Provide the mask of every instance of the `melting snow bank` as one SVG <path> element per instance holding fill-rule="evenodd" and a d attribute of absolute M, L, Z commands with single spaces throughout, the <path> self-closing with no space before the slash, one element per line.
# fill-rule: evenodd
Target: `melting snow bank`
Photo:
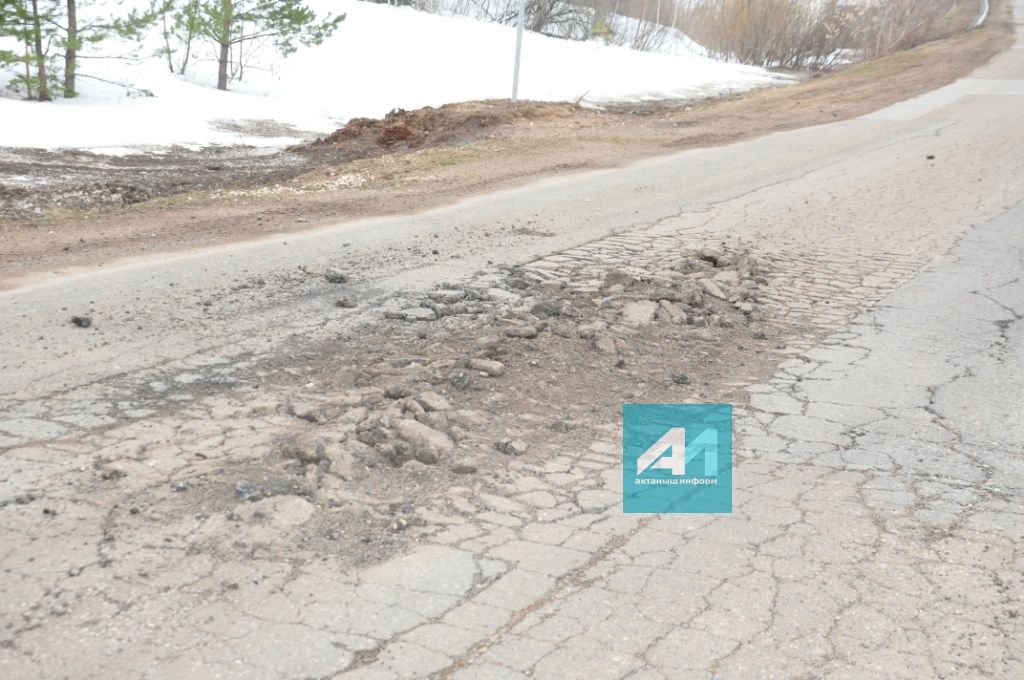
<path fill-rule="evenodd" d="M 47 104 L 0 97 L 0 147 L 77 148 L 120 154 L 142 147 L 225 145 L 281 146 L 301 140 L 304 132 L 329 133 L 352 117 L 380 117 L 394 108 L 412 109 L 460 101 L 509 97 L 516 29 L 460 17 L 432 15 L 411 9 L 343 0 L 312 0 L 309 4 L 321 12 L 347 13 L 347 19 L 327 42 L 282 59 L 269 47 L 246 66 L 251 77 L 226 94 L 209 87 L 217 69 L 211 51 L 199 55 L 197 70 L 186 79 L 171 75 L 162 56 L 149 56 L 140 60 L 90 59 L 80 67 L 84 74 L 125 83 L 152 92 L 154 97 L 129 96 L 124 89 L 86 78 L 80 80 L 81 97 Z M 522 99 L 549 101 L 583 101 L 588 104 L 706 97 L 784 82 L 789 79 L 758 68 L 720 62 L 693 53 L 653 54 L 592 42 L 567 41 L 528 33 L 524 38 L 520 91 Z M 155 33 L 139 53 L 155 55 L 160 42 Z M 106 47 L 120 55 L 128 49 L 123 44 Z"/>

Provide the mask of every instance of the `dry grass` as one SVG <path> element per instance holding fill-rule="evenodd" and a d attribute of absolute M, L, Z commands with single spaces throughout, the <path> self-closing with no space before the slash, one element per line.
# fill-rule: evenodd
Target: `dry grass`
<path fill-rule="evenodd" d="M 869 0 L 859 3 L 847 3 L 840 0 L 821 0 L 815 3 L 804 0 L 678 0 L 685 3 L 676 25 L 712 51 L 716 57 L 769 67 L 822 69 L 832 67 L 843 61 L 874 59 L 967 29 L 977 12 L 977 2 L 972 13 L 969 0 Z"/>

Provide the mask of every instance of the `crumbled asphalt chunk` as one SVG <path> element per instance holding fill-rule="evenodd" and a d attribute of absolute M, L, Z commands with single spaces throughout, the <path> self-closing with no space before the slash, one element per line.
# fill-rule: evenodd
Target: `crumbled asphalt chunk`
<path fill-rule="evenodd" d="M 403 399 L 416 395 L 417 391 L 408 385 L 399 385 L 390 386 L 384 391 L 384 396 L 390 399 Z"/>
<path fill-rule="evenodd" d="M 505 336 L 512 338 L 533 339 L 537 337 L 538 331 L 536 327 L 532 326 L 515 326 L 517 327 L 512 327 L 505 330 Z"/>
<path fill-rule="evenodd" d="M 512 456 L 520 456 L 525 454 L 528 449 L 528 445 L 521 440 L 505 438 L 497 441 L 495 447 L 499 452 Z"/>
<path fill-rule="evenodd" d="M 556 303 L 549 301 L 543 301 L 534 305 L 531 309 L 531 313 L 535 316 L 542 319 L 547 318 L 560 316 L 561 310 Z"/>
<path fill-rule="evenodd" d="M 304 464 L 316 464 L 325 459 L 326 454 L 323 442 L 311 435 L 303 433 L 298 433 L 281 439 L 278 451 L 283 458 L 295 459 Z"/>
<path fill-rule="evenodd" d="M 686 385 L 690 384 L 690 379 L 688 375 L 680 372 L 676 372 L 671 375 L 671 379 L 673 383 L 680 385 Z"/>
<path fill-rule="evenodd" d="M 500 377 L 504 375 L 506 369 L 504 364 L 498 361 L 483 359 L 472 359 L 469 363 L 469 368 L 489 377 Z"/>
<path fill-rule="evenodd" d="M 74 325 L 80 328 L 91 328 L 93 321 L 92 317 L 84 315 L 76 315 L 71 317 L 70 322 Z"/>
<path fill-rule="evenodd" d="M 448 382 L 457 389 L 462 390 L 468 390 L 472 385 L 472 377 L 470 372 L 464 369 L 457 369 L 452 371 L 448 378 Z"/>
<path fill-rule="evenodd" d="M 336 284 L 340 284 L 348 282 L 349 278 L 344 272 L 336 268 L 329 268 L 324 273 L 325 280 L 329 283 Z"/>

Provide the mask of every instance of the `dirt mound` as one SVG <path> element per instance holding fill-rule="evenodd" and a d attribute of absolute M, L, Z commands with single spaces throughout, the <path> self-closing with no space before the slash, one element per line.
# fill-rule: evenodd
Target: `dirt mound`
<path fill-rule="evenodd" d="M 396 108 L 382 119 L 360 118 L 351 119 L 343 128 L 310 144 L 309 148 L 370 145 L 380 147 L 393 147 L 400 144 L 407 148 L 422 148 L 457 143 L 480 138 L 486 130 L 523 121 L 571 117 L 575 107 L 564 103 L 525 102 L 514 103 L 499 100 L 447 104 L 439 108 L 427 107 L 411 111 Z"/>

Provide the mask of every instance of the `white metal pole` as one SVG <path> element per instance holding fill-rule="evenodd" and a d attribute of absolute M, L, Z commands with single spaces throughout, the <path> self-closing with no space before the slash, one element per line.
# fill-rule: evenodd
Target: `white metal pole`
<path fill-rule="evenodd" d="M 516 102 L 518 98 L 518 93 L 521 55 L 522 49 L 522 42 L 525 20 L 525 8 L 526 0 L 519 0 L 517 30 L 513 81 L 511 101 Z"/>

